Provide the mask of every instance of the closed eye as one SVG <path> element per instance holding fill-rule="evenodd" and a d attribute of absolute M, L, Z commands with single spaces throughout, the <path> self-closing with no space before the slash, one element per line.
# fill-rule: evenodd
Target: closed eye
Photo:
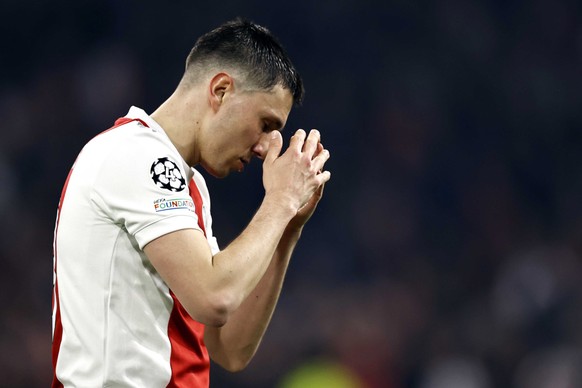
<path fill-rule="evenodd" d="M 263 132 L 267 133 L 271 132 L 275 130 L 277 130 L 278 127 L 277 127 L 270 122 L 264 122 L 263 125 Z"/>
<path fill-rule="evenodd" d="M 271 132 L 275 130 L 279 130 L 282 129 L 282 122 L 278 119 L 273 120 L 275 121 L 268 120 L 263 122 L 263 132 L 267 132 L 265 133 Z"/>

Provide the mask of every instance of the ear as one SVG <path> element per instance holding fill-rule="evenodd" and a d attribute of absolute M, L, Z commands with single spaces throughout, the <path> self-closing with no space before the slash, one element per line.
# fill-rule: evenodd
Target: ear
<path fill-rule="evenodd" d="M 234 80 L 229 74 L 221 72 L 217 74 L 210 80 L 209 87 L 209 99 L 210 105 L 213 110 L 217 111 L 223 103 L 227 93 L 231 92 L 234 86 Z"/>

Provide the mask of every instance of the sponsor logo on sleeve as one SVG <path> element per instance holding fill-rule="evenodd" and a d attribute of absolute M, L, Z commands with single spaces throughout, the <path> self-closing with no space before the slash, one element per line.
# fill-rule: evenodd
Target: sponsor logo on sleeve
<path fill-rule="evenodd" d="M 150 175 L 153 181 L 158 187 L 174 192 L 181 191 L 186 188 L 186 184 L 184 176 L 179 167 L 173 161 L 166 157 L 162 157 L 153 162 L 150 171 Z"/>
<path fill-rule="evenodd" d="M 195 207 L 193 202 L 191 198 L 171 198 L 169 199 L 163 198 L 154 201 L 153 206 L 154 204 L 154 210 L 157 212 L 185 209 L 195 213 Z"/>

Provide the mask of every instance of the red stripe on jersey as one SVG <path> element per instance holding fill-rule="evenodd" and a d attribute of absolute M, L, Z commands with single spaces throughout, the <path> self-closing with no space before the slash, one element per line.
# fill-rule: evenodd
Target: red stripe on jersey
<path fill-rule="evenodd" d="M 59 381 L 56 375 L 56 367 L 58 356 L 59 351 L 62 338 L 62 325 L 60 317 L 60 308 L 58 298 L 54 296 L 58 293 L 58 284 L 55 280 L 53 295 L 53 305 L 56 298 L 56 310 L 55 325 L 53 334 L 52 351 L 53 380 L 52 381 L 51 388 L 62 388 L 63 384 Z"/>
<path fill-rule="evenodd" d="M 133 121 L 137 121 L 141 123 L 144 126 L 149 128 L 149 126 L 142 120 L 138 118 L 130 119 L 132 118 L 123 117 L 119 118 L 115 121 L 114 126 L 103 132 L 106 132 L 110 130 L 125 124 Z"/>
<path fill-rule="evenodd" d="M 208 352 L 203 340 L 204 336 L 204 325 L 192 319 L 171 290 L 170 292 L 174 302 L 174 306 L 170 316 L 170 321 L 168 327 L 168 334 L 171 345 L 171 353 L 170 360 L 172 375 L 168 387 L 209 387 L 209 376 L 210 362 Z M 200 193 L 192 179 L 189 185 L 190 195 L 194 202 L 195 206 L 195 211 L 198 217 L 198 224 L 206 236 L 202 214 L 202 199 Z"/>
<path fill-rule="evenodd" d="M 172 388 L 185 387 L 200 388 L 209 386 L 209 374 L 210 364 L 208 352 L 203 340 L 204 336 L 204 325 L 192 319 L 176 297 L 173 292 L 170 292 L 174 302 L 174 306 L 170 316 L 170 321 L 168 327 L 168 334 L 171 345 L 171 351 L 170 362 L 172 374 L 171 379 L 167 387 Z"/>
<path fill-rule="evenodd" d="M 204 225 L 202 212 L 203 204 L 202 198 L 200 193 L 193 179 L 189 182 L 189 189 L 190 195 L 194 203 L 195 207 L 195 211 L 197 215 L 198 219 L 198 225 L 206 236 L 205 226 Z"/>
<path fill-rule="evenodd" d="M 57 211 L 56 223 L 54 237 L 53 247 L 54 265 L 53 270 L 55 274 L 55 283 L 53 288 L 52 307 L 54 309 L 56 304 L 54 329 L 53 330 L 52 355 L 53 379 L 51 386 L 53 388 L 60 388 L 64 386 L 58 379 L 56 375 L 56 367 L 62 336 L 62 325 L 60 313 L 60 305 L 58 295 L 58 280 L 56 276 L 57 256 L 57 238 L 58 228 L 62 206 L 64 202 L 66 192 L 71 175 L 74 167 L 69 172 L 64 184 L 58 206 Z"/>
<path fill-rule="evenodd" d="M 54 235 L 53 249 L 54 261 L 54 265 L 53 269 L 55 276 L 52 299 L 52 308 L 54 311 L 56 305 L 54 329 L 53 330 L 52 355 L 53 377 L 51 388 L 62 388 L 63 384 L 58 379 L 56 375 L 56 368 L 62 337 L 62 333 L 63 329 L 60 312 L 60 302 L 58 296 L 58 279 L 56 275 L 57 265 L 57 236 L 61 210 L 63 205 L 68 184 L 74 168 L 74 164 L 65 181 L 61 194 L 57 211 L 56 223 Z M 132 119 L 124 117 L 117 119 L 112 127 L 99 134 L 105 133 L 112 129 L 133 121 L 138 121 L 147 128 L 148 126 L 145 122 L 140 119 Z"/>

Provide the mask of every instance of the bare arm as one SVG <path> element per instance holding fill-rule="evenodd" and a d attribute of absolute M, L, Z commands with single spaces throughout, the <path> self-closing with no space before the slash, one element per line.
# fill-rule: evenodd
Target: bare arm
<path fill-rule="evenodd" d="M 223 327 L 207 327 L 205 331 L 205 343 L 213 360 L 229 371 L 239 371 L 246 367 L 254 355 L 261 341 L 269 323 L 278 300 L 282 287 L 285 275 L 292 253 L 301 234 L 303 226 L 311 216 L 323 193 L 323 184 L 318 189 L 308 203 L 298 213 L 287 227 L 276 249 L 268 269 L 257 286 Z"/>
<path fill-rule="evenodd" d="M 314 158 L 319 142 L 319 133 L 313 133 L 306 139 L 305 132 L 300 130 L 294 135 L 286 152 L 279 157 L 282 146 L 281 134 L 274 131 L 263 166 L 264 174 L 265 197 L 259 209 L 245 230 L 224 250 L 213 256 L 202 233 L 192 229 L 178 231 L 162 236 L 146 245 L 144 251 L 156 269 L 192 317 L 200 322 L 210 326 L 222 326 L 256 287 L 266 271 L 289 222 L 308 201 L 316 189 L 331 178 L 329 172 L 319 173 L 329 156 L 328 152 L 321 152 Z"/>

